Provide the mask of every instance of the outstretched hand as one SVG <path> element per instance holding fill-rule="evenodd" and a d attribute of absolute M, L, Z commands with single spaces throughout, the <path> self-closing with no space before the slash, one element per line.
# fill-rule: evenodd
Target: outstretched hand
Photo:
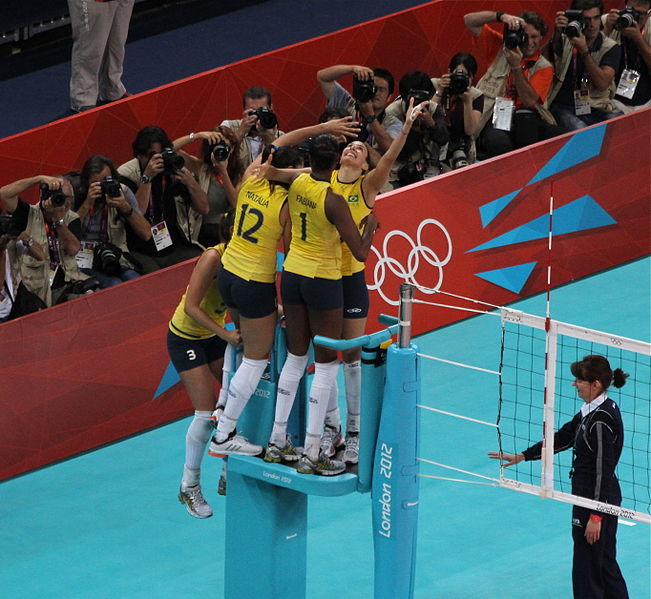
<path fill-rule="evenodd" d="M 488 452 L 488 457 L 492 459 L 497 459 L 502 462 L 501 466 L 504 467 L 515 465 L 524 460 L 524 456 L 522 453 L 514 454 L 506 453 L 497 451 Z"/>

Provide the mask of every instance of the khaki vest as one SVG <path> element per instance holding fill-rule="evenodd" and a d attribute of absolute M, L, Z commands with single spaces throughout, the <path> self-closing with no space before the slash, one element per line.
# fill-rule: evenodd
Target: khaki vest
<path fill-rule="evenodd" d="M 481 119 L 474 137 L 477 138 L 486 124 L 492 117 L 495 99 L 502 96 L 505 91 L 508 78 L 511 72 L 511 68 L 501 50 L 494 60 L 476 86 L 479 91 L 484 94 L 484 107 Z M 540 69 L 552 67 L 551 63 L 541 55 L 528 72 L 529 79 Z M 555 121 L 549 112 L 541 105 L 536 105 L 535 109 L 543 120 L 554 125 Z"/>
<path fill-rule="evenodd" d="M 201 227 L 202 221 L 202 215 L 198 212 L 190 205 L 186 203 L 185 199 L 181 196 L 174 196 L 177 222 L 182 233 L 187 241 L 200 245 L 197 241 Z M 138 159 L 134 158 L 118 168 L 119 174 L 131 180 L 139 186 L 142 173 Z M 188 224 L 190 232 L 190 239 L 188 236 Z M 116 246 L 118 244 L 112 241 Z"/>
<path fill-rule="evenodd" d="M 562 52 L 560 58 L 555 61 L 554 79 L 545 106 L 550 106 L 560 90 L 567 74 L 573 55 L 572 51 L 573 47 L 566 36 L 562 36 Z M 607 89 L 603 90 L 597 90 L 588 78 L 589 101 L 592 108 L 603 110 L 609 112 L 613 112 L 617 110 L 612 101 L 614 97 L 616 88 L 614 77 Z M 617 44 L 612 39 L 606 38 L 600 31 L 599 35 L 603 38 L 600 50 L 590 53 L 594 61 L 598 66 L 605 53 Z"/>
<path fill-rule="evenodd" d="M 651 16 L 649 16 L 646 22 L 645 27 L 645 31 L 643 37 L 647 44 L 651 45 Z M 621 43 L 622 36 L 620 31 L 613 29 L 608 37 L 617 43 Z M 602 17 L 602 24 L 605 25 L 607 14 L 603 14 Z"/>
<path fill-rule="evenodd" d="M 19 259 L 22 279 L 27 289 L 39 296 L 47 305 L 51 306 L 51 292 L 49 278 L 49 259 L 42 261 L 38 260 L 26 252 Z M 44 216 L 39 204 L 29 206 L 29 215 L 26 229 L 34 240 L 42 246 L 47 256 L 48 252 L 48 242 Z M 60 267 L 64 272 L 66 282 L 84 280 L 89 277 L 79 270 L 74 256 L 68 256 L 61 247 L 60 256 L 61 262 Z M 69 210 L 64 217 L 64 222 L 67 226 L 74 220 L 79 218 L 75 212 Z"/>

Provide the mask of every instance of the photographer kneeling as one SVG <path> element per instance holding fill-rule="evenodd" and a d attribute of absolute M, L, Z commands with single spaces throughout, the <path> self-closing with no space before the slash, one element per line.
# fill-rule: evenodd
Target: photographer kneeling
<path fill-rule="evenodd" d="M 16 231 L 27 231 L 30 237 L 22 242 L 29 248 L 36 246 L 36 251 L 22 252 L 17 258 L 23 283 L 28 290 L 36 295 L 48 306 L 70 298 L 65 295 L 72 290 L 69 284 L 80 283 L 73 292 L 81 294 L 89 290 L 82 284 L 89 278 L 79 270 L 75 257 L 80 248 L 81 228 L 78 215 L 70 209 L 73 199 L 73 189 L 71 184 L 66 178 L 39 175 L 16 181 L 0 188 L 0 198 L 6 210 L 12 215 L 16 223 Z M 40 185 L 40 198 L 38 203 L 31 205 L 17 196 L 36 184 Z M 38 251 L 39 245 L 43 252 Z"/>
<path fill-rule="evenodd" d="M 120 184 L 118 172 L 111 160 L 101 155 L 94 155 L 89 158 L 82 167 L 79 180 L 79 192 L 75 209 L 81 220 L 82 235 L 81 248 L 77 256 L 77 262 L 82 272 L 98 279 L 102 289 L 139 277 L 138 271 L 142 268 L 128 252 L 127 245 L 127 228 L 144 241 L 151 239 L 151 230 L 146 220 L 142 215 L 133 192 L 124 185 Z"/>
<path fill-rule="evenodd" d="M 442 160 L 443 170 L 453 170 L 471 164 L 476 161 L 475 133 L 479 125 L 484 105 L 484 95 L 477 89 L 471 85 L 477 71 L 477 62 L 471 54 L 459 53 L 452 57 L 449 64 L 448 72 L 439 79 L 432 80 L 438 95 L 441 99 L 440 104 L 445 113 L 444 122 L 448 129 L 450 138 Z"/>

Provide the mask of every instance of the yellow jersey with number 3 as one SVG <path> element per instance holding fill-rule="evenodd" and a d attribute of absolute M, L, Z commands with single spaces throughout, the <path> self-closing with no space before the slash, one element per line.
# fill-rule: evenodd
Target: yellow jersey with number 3
<path fill-rule="evenodd" d="M 169 329 L 178 336 L 187 339 L 206 339 L 215 336 L 214 332 L 207 329 L 190 318 L 185 312 L 185 308 L 187 287 L 175 311 L 169 324 Z M 226 308 L 218 288 L 217 281 L 213 280 L 210 284 L 206 293 L 200 303 L 200 307 L 209 315 L 212 320 L 220 326 L 224 328 L 226 313 Z M 225 249 L 225 244 L 219 244 L 219 245 L 208 248 L 205 251 L 216 250 L 222 259 Z"/>
<path fill-rule="evenodd" d="M 325 202 L 327 193 L 331 186 L 329 181 L 318 180 L 310 174 L 300 174 L 290 187 L 288 197 L 289 209 L 292 227 L 292 238 L 289 251 L 284 261 L 284 270 L 300 275 L 312 278 L 341 279 L 341 245 L 339 233 L 336 228 L 328 219 L 325 213 Z"/>
<path fill-rule="evenodd" d="M 361 233 L 363 228 L 360 224 L 371 212 L 365 201 L 362 188 L 362 183 L 365 175 L 362 175 L 354 181 L 349 183 L 343 183 L 338 180 L 338 175 L 339 171 L 335 170 L 332 174 L 331 179 L 331 186 L 334 192 L 343 196 L 347 203 L 354 221 Z M 350 276 L 365 269 L 365 264 L 355 259 L 352 253 L 345 242 L 342 241 L 342 276 Z"/>
<path fill-rule="evenodd" d="M 223 257 L 222 263 L 224 268 L 244 280 L 271 283 L 275 281 L 277 262 L 277 246 L 284 230 L 280 222 L 280 212 L 287 198 L 287 189 L 280 185 L 270 183 L 267 179 L 250 177 L 242 185 L 238 195 L 233 234 Z"/>

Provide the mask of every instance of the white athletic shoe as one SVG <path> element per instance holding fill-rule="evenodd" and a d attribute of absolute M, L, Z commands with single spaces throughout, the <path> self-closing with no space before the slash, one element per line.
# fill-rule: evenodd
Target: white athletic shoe
<path fill-rule="evenodd" d="M 263 447 L 251 443 L 244 437 L 237 434 L 236 430 L 233 430 L 229 436 L 222 442 L 218 442 L 215 435 L 212 437 L 208 452 L 209 455 L 217 457 L 223 457 L 227 455 L 233 455 L 258 456 L 263 453 Z"/>
<path fill-rule="evenodd" d="M 320 450 L 326 457 L 331 458 L 344 446 L 344 441 L 341 433 L 341 429 L 336 429 L 326 424 L 321 438 L 320 445 Z"/>
<path fill-rule="evenodd" d="M 212 516 L 213 512 L 210 505 L 204 499 L 200 484 L 192 487 L 181 487 L 179 491 L 178 498 L 181 503 L 184 503 L 189 514 L 197 518 L 207 518 Z"/>
<path fill-rule="evenodd" d="M 298 461 L 297 472 L 305 474 L 316 474 L 324 476 L 333 476 L 345 472 L 346 466 L 344 462 L 329 459 L 329 458 L 322 454 L 321 453 L 316 461 L 312 461 L 307 455 L 302 455 Z"/>
<path fill-rule="evenodd" d="M 359 433 L 347 433 L 345 440 L 345 450 L 343 454 L 343 461 L 348 464 L 357 464 L 359 460 Z"/>
<path fill-rule="evenodd" d="M 300 457 L 292 443 L 289 435 L 286 435 L 286 444 L 282 447 L 279 447 L 271 443 L 269 443 L 266 449 L 264 459 L 267 462 L 275 463 L 286 462 L 296 462 Z"/>

